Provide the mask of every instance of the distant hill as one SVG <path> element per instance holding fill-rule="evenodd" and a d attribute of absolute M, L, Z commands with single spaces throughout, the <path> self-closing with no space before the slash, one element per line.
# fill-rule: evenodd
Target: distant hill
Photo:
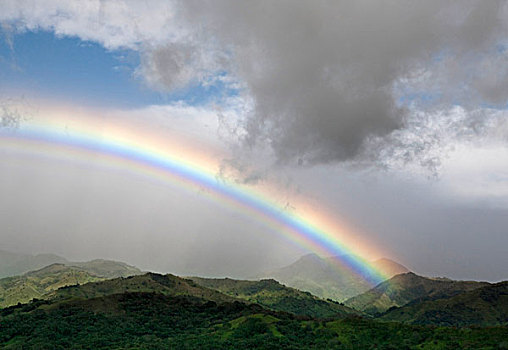
<path fill-rule="evenodd" d="M 288 286 L 309 292 L 317 296 L 325 299 L 329 298 L 338 301 L 342 301 L 366 291 L 373 287 L 370 284 L 347 268 L 340 263 L 340 258 L 321 258 L 313 253 L 302 257 L 294 263 L 290 265 L 274 271 L 263 274 L 263 277 L 269 278 L 273 278 Z M 408 272 L 407 268 L 389 259 L 381 259 L 371 263 L 383 270 L 390 277 L 396 274 Z"/>
<path fill-rule="evenodd" d="M 295 314 L 320 318 L 333 317 L 342 317 L 349 315 L 357 314 L 357 312 L 336 302 L 328 301 L 318 298 L 307 292 L 303 292 L 283 285 L 272 279 L 268 279 L 257 281 L 236 280 L 227 278 L 221 279 L 213 279 L 207 278 L 191 277 L 197 284 L 246 301 L 256 303 L 272 310 L 289 312 Z"/>
<path fill-rule="evenodd" d="M 20 275 L 26 272 L 40 269 L 46 266 L 56 263 L 63 264 L 69 262 L 64 258 L 54 254 L 43 254 L 33 255 L 16 253 L 0 250 L 0 278 L 4 277 Z"/>
<path fill-rule="evenodd" d="M 100 281 L 110 278 L 117 277 L 124 277 L 132 275 L 141 274 L 140 270 L 125 263 L 105 260 L 94 260 L 89 262 L 75 263 L 66 262 L 68 265 L 57 263 L 50 265 L 34 271 L 31 271 L 19 276 L 13 276 L 0 279 L 0 308 L 5 307 L 19 303 L 25 303 L 35 298 L 39 299 L 48 297 L 51 292 L 61 287 L 91 282 Z"/>
<path fill-rule="evenodd" d="M 489 285 L 469 291 L 447 298 L 434 300 L 418 301 L 409 304 L 403 307 L 388 310 L 380 319 L 384 320 L 397 321 L 421 325 L 428 324 L 444 326 L 485 326 L 508 325 L 508 281 L 498 283 Z"/>
<path fill-rule="evenodd" d="M 345 301 L 345 305 L 372 315 L 384 312 L 392 307 L 399 307 L 416 300 L 446 298 L 468 291 L 489 285 L 490 284 L 485 282 L 463 281 L 455 281 L 441 278 L 435 279 L 419 276 L 411 272 L 397 275 L 373 288 L 366 292 L 349 299 Z"/>
<path fill-rule="evenodd" d="M 62 264 L 70 266 L 80 267 L 91 273 L 95 274 L 99 276 L 108 278 L 123 277 L 143 273 L 135 267 L 122 262 L 100 259 L 93 260 L 85 262 L 75 262 L 69 261 L 65 258 L 54 254 L 39 254 L 35 255 L 15 253 L 3 250 L 0 250 L 0 278 L 20 275 L 27 272 L 41 269 L 52 264 Z"/>

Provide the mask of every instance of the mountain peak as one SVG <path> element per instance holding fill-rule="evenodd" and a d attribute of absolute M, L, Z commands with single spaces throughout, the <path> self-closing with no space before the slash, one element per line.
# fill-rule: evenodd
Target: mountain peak
<path fill-rule="evenodd" d="M 403 265 L 392 260 L 387 258 L 381 258 L 372 262 L 373 265 L 387 276 L 392 277 L 399 274 L 404 273 L 410 272 L 410 270 Z"/>
<path fill-rule="evenodd" d="M 301 257 L 292 264 L 274 271 L 265 274 L 261 277 L 270 277 L 288 286 L 312 293 L 317 296 L 325 299 L 329 298 L 338 301 L 342 301 L 351 297 L 369 290 L 372 286 L 359 275 L 343 264 L 344 256 L 338 256 L 322 258 L 315 254 L 308 254 Z M 389 259 L 383 258 L 372 263 L 389 277 L 400 273 L 404 273 L 409 271 L 406 267 Z"/>

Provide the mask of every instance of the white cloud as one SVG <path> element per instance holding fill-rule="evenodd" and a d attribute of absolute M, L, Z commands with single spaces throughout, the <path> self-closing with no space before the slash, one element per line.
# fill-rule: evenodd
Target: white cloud
<path fill-rule="evenodd" d="M 35 0 L 1 0 L 0 21 L 10 23 L 18 30 L 42 30 L 53 31 L 56 35 L 69 36 L 76 36 L 84 40 L 95 41 L 110 49 L 117 49 L 123 47 L 137 49 L 147 44 L 155 44 L 163 42 L 178 35 L 174 23 L 174 6 L 172 2 L 161 0 L 142 1 L 116 0 L 107 1 L 97 0 L 74 1 L 58 0 L 39 1 Z"/>

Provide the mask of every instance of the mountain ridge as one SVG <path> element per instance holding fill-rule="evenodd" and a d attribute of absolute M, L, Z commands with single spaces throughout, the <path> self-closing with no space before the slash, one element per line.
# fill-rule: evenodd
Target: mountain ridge
<path fill-rule="evenodd" d="M 369 290 L 345 301 L 345 305 L 372 315 L 374 315 L 384 312 L 392 307 L 400 307 L 416 300 L 447 298 L 461 293 L 488 285 L 490 284 L 486 282 L 466 281 L 457 281 L 446 279 L 436 279 L 419 276 L 412 272 L 399 274 Z"/>

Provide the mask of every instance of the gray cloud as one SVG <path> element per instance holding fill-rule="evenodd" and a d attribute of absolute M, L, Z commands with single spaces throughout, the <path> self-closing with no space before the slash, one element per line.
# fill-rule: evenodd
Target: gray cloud
<path fill-rule="evenodd" d="M 163 46 L 149 51 L 145 64 L 148 80 L 172 88 L 193 77 L 201 79 L 205 70 L 225 69 L 243 84 L 244 91 L 254 107 L 243 119 L 244 143 L 251 147 L 261 144 L 270 144 L 279 160 L 307 164 L 355 159 L 364 152 L 366 141 L 373 137 L 384 137 L 407 126 L 407 109 L 398 100 L 413 92 L 424 98 L 429 94 L 440 95 L 431 105 L 471 104 L 490 103 L 504 105 L 508 95 L 506 69 L 498 70 L 499 65 L 506 66 L 506 53 L 495 48 L 506 40 L 507 4 L 503 1 L 482 2 L 478 1 L 431 1 L 408 3 L 396 1 L 381 2 L 375 1 L 261 1 L 248 3 L 224 0 L 220 1 L 184 1 L 177 4 L 176 12 L 186 33 L 183 50 L 173 46 Z M 207 58 L 203 59 L 202 48 L 206 46 Z"/>
<path fill-rule="evenodd" d="M 464 107 L 456 106 L 451 107 L 424 111 L 412 109 L 405 119 L 404 128 L 394 131 L 386 137 L 372 137 L 367 140 L 361 160 L 355 163 L 355 165 L 375 164 L 375 169 L 398 170 L 403 169 L 409 174 L 423 173 L 433 178 L 439 178 L 443 162 L 461 145 L 476 148 L 486 147 L 490 143 L 500 147 L 508 141 L 508 114 L 506 110 L 491 109 L 487 108 L 468 109 Z"/>
<path fill-rule="evenodd" d="M 182 88 L 194 81 L 199 81 L 203 74 L 198 74 L 198 72 L 203 65 L 200 51 L 195 47 L 189 44 L 181 43 L 171 43 L 153 50 L 148 54 L 143 56 L 141 68 L 137 72 L 144 77 L 151 86 L 164 90 Z"/>

